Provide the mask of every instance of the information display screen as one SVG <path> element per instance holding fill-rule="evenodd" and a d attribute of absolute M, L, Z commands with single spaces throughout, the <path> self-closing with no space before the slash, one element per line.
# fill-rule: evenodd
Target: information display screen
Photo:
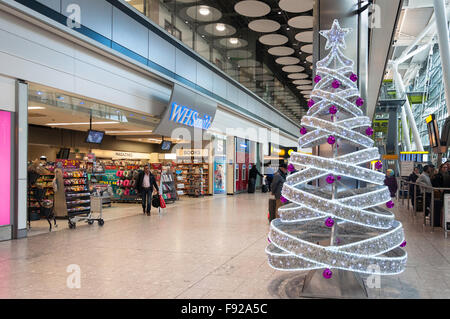
<path fill-rule="evenodd" d="M 105 133 L 100 131 L 89 130 L 88 133 L 86 140 L 87 143 L 100 144 L 102 143 Z"/>

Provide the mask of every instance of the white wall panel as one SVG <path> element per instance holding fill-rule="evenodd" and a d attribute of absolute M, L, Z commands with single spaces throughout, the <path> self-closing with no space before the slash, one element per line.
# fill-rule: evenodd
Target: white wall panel
<path fill-rule="evenodd" d="M 0 11 L 0 41 L 5 44 L 0 47 L 0 73 L 15 79 L 21 79 L 107 102 L 120 106 L 154 114 L 160 114 L 171 93 L 170 86 L 152 78 L 92 51 L 75 44 Z"/>
<path fill-rule="evenodd" d="M 72 42 L 34 25 L 2 11 L 0 11 L 0 30 L 4 30 L 21 38 L 58 52 L 66 55 L 73 56 L 75 49 Z M 3 44 L 0 47 L 1 50 Z"/>
<path fill-rule="evenodd" d="M 213 92 L 218 95 L 225 99 L 227 98 L 227 83 L 223 78 L 218 75 L 214 74 L 213 77 Z"/>
<path fill-rule="evenodd" d="M 1 52 L 14 56 L 19 56 L 26 61 L 41 65 L 51 65 L 52 69 L 69 74 L 74 72 L 73 57 L 64 53 L 59 52 L 52 49 L 51 48 L 33 41 L 22 41 L 15 35 L 0 29 L 0 43 L 3 43 L 0 47 Z"/>
<path fill-rule="evenodd" d="M 239 104 L 239 90 L 233 84 L 229 83 L 227 83 L 227 99 L 231 102 L 237 105 Z"/>
<path fill-rule="evenodd" d="M 239 90 L 238 105 L 243 108 L 246 109 L 247 109 L 248 105 L 248 94 L 245 92 L 241 90 Z"/>
<path fill-rule="evenodd" d="M 213 74 L 211 70 L 207 68 L 203 65 L 201 63 L 197 62 L 197 73 L 196 84 L 210 91 L 214 90 L 213 89 Z"/>
<path fill-rule="evenodd" d="M 133 19 L 118 9 L 114 7 L 113 10 L 113 26 L 112 39 L 119 44 L 144 57 L 148 59 L 148 46 L 149 36 L 148 34 L 149 30 L 144 26 Z M 107 25 L 110 26 L 111 24 Z"/>
<path fill-rule="evenodd" d="M 11 78 L 0 76 L 0 110 L 8 111 L 13 112 L 15 111 L 15 80 Z M 0 71 L 1 73 L 1 68 Z"/>
<path fill-rule="evenodd" d="M 69 5 L 74 4 L 79 5 L 81 12 L 81 24 L 87 27 L 108 38 L 111 38 L 112 5 L 105 1 L 79 0 L 62 0 L 61 13 L 68 17 L 73 11 L 67 12 L 67 10 Z"/>
<path fill-rule="evenodd" d="M 175 66 L 175 70 L 178 75 L 182 76 L 191 81 L 195 83 L 197 79 L 196 76 L 197 73 L 196 68 L 197 65 L 195 60 L 184 53 L 178 49 L 176 49 L 176 54 L 175 52 L 176 59 Z"/>
<path fill-rule="evenodd" d="M 37 0 L 37 2 L 39 2 L 58 12 L 61 12 L 61 1 L 59 0 Z"/>
<path fill-rule="evenodd" d="M 175 47 L 168 42 L 164 40 L 159 36 L 152 32 L 149 32 L 149 60 L 150 60 L 166 68 L 175 73 Z"/>

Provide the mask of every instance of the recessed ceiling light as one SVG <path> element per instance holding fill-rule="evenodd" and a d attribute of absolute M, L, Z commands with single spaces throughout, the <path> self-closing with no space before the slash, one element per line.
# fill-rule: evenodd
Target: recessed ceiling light
<path fill-rule="evenodd" d="M 152 133 L 152 130 L 139 130 L 137 131 L 106 131 L 106 134 L 126 134 L 131 133 L 129 134 L 134 133 L 132 134 L 139 133 Z"/>
<path fill-rule="evenodd" d="M 28 106 L 28 110 L 41 110 L 46 109 L 45 107 L 37 106 L 30 106 L 29 108 Z"/>
<path fill-rule="evenodd" d="M 44 94 L 40 91 L 37 91 L 38 96 L 39 95 L 41 95 Z"/>
<path fill-rule="evenodd" d="M 238 44 L 239 40 L 236 38 L 230 38 L 229 41 L 230 43 L 236 45 L 234 44 Z"/>
<path fill-rule="evenodd" d="M 89 122 L 77 122 L 73 123 L 48 123 L 44 125 L 51 126 L 62 126 L 79 125 L 90 125 L 91 123 Z M 104 124 L 102 125 L 111 124 L 119 124 L 119 122 L 115 121 L 110 121 L 106 122 L 92 122 L 93 125 L 94 124 Z"/>
<path fill-rule="evenodd" d="M 226 31 L 225 30 L 226 28 L 224 24 L 220 23 L 219 22 L 216 26 L 216 30 L 220 32 Z"/>
<path fill-rule="evenodd" d="M 210 14 L 211 12 L 209 8 L 205 6 L 203 6 L 198 9 L 200 10 L 198 10 L 201 15 L 206 16 Z"/>

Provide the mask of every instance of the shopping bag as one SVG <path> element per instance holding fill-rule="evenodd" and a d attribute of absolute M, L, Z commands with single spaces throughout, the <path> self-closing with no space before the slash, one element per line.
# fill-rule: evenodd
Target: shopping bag
<path fill-rule="evenodd" d="M 166 208 L 166 204 L 164 199 L 162 195 L 160 195 L 160 207 L 162 208 Z"/>
<path fill-rule="evenodd" d="M 160 203 L 161 203 L 160 199 L 158 195 L 153 195 L 152 200 L 152 206 L 156 208 L 159 208 L 160 207 Z"/>

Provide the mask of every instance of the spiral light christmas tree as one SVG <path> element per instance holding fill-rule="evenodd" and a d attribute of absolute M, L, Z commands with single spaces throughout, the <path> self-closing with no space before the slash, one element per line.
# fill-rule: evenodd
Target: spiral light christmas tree
<path fill-rule="evenodd" d="M 360 107 L 364 104 L 356 85 L 357 75 L 353 73 L 353 62 L 343 55 L 341 48 L 345 48 L 344 36 L 351 30 L 341 28 L 336 19 L 330 30 L 319 33 L 327 39 L 326 50 L 331 49 L 328 55 L 317 63 L 315 86 L 308 104 L 309 108 L 307 115 L 302 118 L 299 145 L 301 149 L 328 143 L 332 149 L 332 157 L 323 157 L 292 152 L 288 169 L 296 172 L 288 176 L 283 187 L 282 200 L 291 202 L 279 209 L 279 218 L 272 221 L 269 236 L 270 243 L 266 249 L 271 267 L 279 270 L 294 271 L 323 269 L 321 273 L 325 280 L 333 277 L 333 270 L 342 270 L 358 273 L 392 275 L 401 273 L 405 267 L 407 255 L 402 248 L 406 244 L 402 226 L 388 209 L 394 206 L 387 188 L 384 184 L 384 173 L 366 168 L 366 164 L 379 159 L 380 155 L 371 137 L 373 133 L 370 117 L 364 116 Z M 341 154 L 346 143 L 356 150 L 347 154 Z M 347 186 L 352 181 L 363 186 L 352 190 Z M 319 180 L 316 187 L 307 184 Z M 382 166 L 379 160 L 375 166 L 379 170 Z"/>

